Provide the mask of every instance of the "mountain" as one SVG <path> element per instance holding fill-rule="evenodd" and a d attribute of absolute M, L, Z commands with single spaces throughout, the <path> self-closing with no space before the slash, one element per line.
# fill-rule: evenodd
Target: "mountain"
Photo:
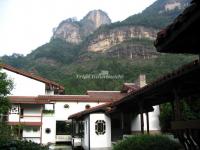
<path fill-rule="evenodd" d="M 129 17 L 122 22 L 122 24 L 127 25 L 127 24 L 136 25 L 141 25 L 156 28 L 160 29 L 166 26 L 173 21 L 175 17 L 183 11 L 189 4 L 191 0 L 158 0 L 150 6 L 146 8 L 143 12 Z"/>
<path fill-rule="evenodd" d="M 173 55 L 161 54 L 156 51 L 153 45 L 153 42 L 156 37 L 157 32 L 168 24 L 187 6 L 189 2 L 185 0 L 158 0 L 139 14 L 133 15 L 124 20 L 124 21 L 112 23 L 107 14 L 101 10 L 90 11 L 85 17 L 79 21 L 73 18 L 70 18 L 63 21 L 54 30 L 51 40 L 47 43 L 39 47 L 26 56 L 15 54 L 8 56 L 4 56 L 0 59 L 4 62 L 23 69 L 27 70 L 63 84 L 67 89 L 66 93 L 71 94 L 79 94 L 83 93 L 87 90 L 120 90 L 119 86 L 124 82 L 131 82 L 136 79 L 138 75 L 142 73 L 147 75 L 148 81 L 151 81 L 164 73 L 168 72 L 175 68 L 196 58 L 195 56 Z M 79 75 L 97 75 L 104 70 L 108 71 L 110 75 L 123 75 L 123 78 L 119 79 L 81 79 L 76 77 Z"/>
<path fill-rule="evenodd" d="M 117 22 L 107 25 L 102 26 L 99 28 L 92 34 L 88 37 L 86 42 L 88 47 L 84 48 L 88 51 L 99 52 L 105 52 L 114 46 L 119 45 L 123 42 L 134 38 L 154 40 L 156 37 L 157 32 L 162 28 L 163 28 L 173 21 L 175 17 L 183 11 L 189 4 L 190 0 L 159 0 L 157 1 L 147 8 L 141 13 L 128 17 L 128 18 L 121 22 Z"/>
<path fill-rule="evenodd" d="M 112 23 L 111 22 L 111 20 L 105 12 L 101 10 L 92 10 L 94 11 L 90 11 L 82 20 L 78 21 L 74 18 L 69 18 L 61 22 L 58 26 L 58 27 L 54 29 L 53 34 L 53 39 L 59 38 L 65 40 L 66 42 L 78 44 L 87 36 L 92 33 L 98 28 L 103 25 Z"/>

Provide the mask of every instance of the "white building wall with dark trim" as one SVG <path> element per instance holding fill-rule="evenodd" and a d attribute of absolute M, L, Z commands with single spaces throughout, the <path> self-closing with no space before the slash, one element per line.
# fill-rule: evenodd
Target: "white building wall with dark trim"
<path fill-rule="evenodd" d="M 56 121 L 70 121 L 72 120 L 68 120 L 68 116 L 74 113 L 85 110 L 85 106 L 88 105 L 89 105 L 92 107 L 96 106 L 103 103 L 91 102 L 56 102 L 52 104 L 45 104 L 50 110 L 53 108 L 54 108 L 54 113 L 50 114 L 43 114 L 42 121 L 42 142 L 43 144 L 54 143 L 57 141 L 59 141 L 59 134 L 56 133 Z M 72 136 L 70 135 L 69 135 L 70 137 L 65 137 L 65 135 L 60 135 L 61 138 L 61 136 L 64 138 L 69 139 Z M 46 132 L 48 128 L 51 131 L 48 133 Z M 54 105 L 53 107 L 51 106 L 49 105 Z M 68 105 L 67 106 L 67 107 L 64 106 Z"/>
<path fill-rule="evenodd" d="M 25 76 L 18 74 L 14 72 L 9 71 L 5 69 L 2 69 L 2 72 L 6 73 L 8 77 L 9 80 L 10 78 L 13 82 L 14 86 L 13 90 L 12 90 L 10 95 L 19 96 L 32 96 L 45 95 L 45 83 L 38 81 L 34 79 L 29 78 Z"/>
<path fill-rule="evenodd" d="M 82 145 L 83 146 L 85 150 L 89 149 L 89 145 L 91 150 L 107 150 L 111 149 L 111 122 L 110 117 L 109 117 L 103 113 L 91 113 L 93 114 L 89 114 L 84 120 L 86 126 L 85 128 L 86 130 L 84 132 L 84 139 Z M 105 123 L 106 128 L 105 129 L 105 133 L 103 134 L 97 134 L 95 128 L 96 122 L 98 121 L 104 121 Z"/>
<path fill-rule="evenodd" d="M 56 141 L 56 122 L 55 115 L 53 114 L 44 114 L 42 118 L 42 144 L 55 143 Z"/>
<path fill-rule="evenodd" d="M 62 121 L 68 120 L 68 117 L 73 114 L 81 111 L 85 110 L 86 105 L 90 105 L 90 107 L 92 107 L 103 104 L 104 103 L 92 102 L 80 102 L 76 101 L 78 102 L 74 101 L 76 102 L 55 102 L 55 114 L 56 120 L 64 120 Z M 67 108 L 65 108 L 66 103 L 69 107 Z"/>

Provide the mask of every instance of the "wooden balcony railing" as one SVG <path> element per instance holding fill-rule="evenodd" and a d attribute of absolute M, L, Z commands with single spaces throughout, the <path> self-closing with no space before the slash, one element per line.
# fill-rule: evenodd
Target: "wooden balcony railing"
<path fill-rule="evenodd" d="M 171 123 L 172 130 L 175 135 L 183 145 L 186 150 L 200 150 L 200 120 L 190 120 L 188 121 L 175 121 Z"/>

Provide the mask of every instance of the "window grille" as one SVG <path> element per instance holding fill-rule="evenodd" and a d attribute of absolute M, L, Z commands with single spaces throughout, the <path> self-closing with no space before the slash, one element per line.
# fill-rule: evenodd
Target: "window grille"
<path fill-rule="evenodd" d="M 95 132 L 97 135 L 101 135 L 105 134 L 106 130 L 106 124 L 104 120 L 97 120 L 95 123 Z"/>

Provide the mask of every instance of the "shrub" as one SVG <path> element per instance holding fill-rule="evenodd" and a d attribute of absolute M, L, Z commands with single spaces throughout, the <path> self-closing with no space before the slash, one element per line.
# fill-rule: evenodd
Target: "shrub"
<path fill-rule="evenodd" d="M 169 139 L 168 137 L 160 135 L 140 135 L 136 136 L 130 137 L 117 143 L 114 147 L 113 150 L 177 150 L 181 148 L 181 145 L 177 143 L 176 142 Z"/>
<path fill-rule="evenodd" d="M 43 113 L 46 114 L 54 114 L 54 110 L 43 110 Z"/>
<path fill-rule="evenodd" d="M 39 144 L 28 141 L 13 140 L 9 140 L 0 138 L 0 149 L 5 150 L 48 150 L 48 148 L 44 146 L 42 146 Z"/>
<path fill-rule="evenodd" d="M 1 140 L 1 139 L 5 139 L 10 140 L 12 138 L 11 135 L 11 128 L 4 122 L 0 122 L 0 142 Z M 1 146 L 1 142 L 0 144 Z"/>
<path fill-rule="evenodd" d="M 15 132 L 13 128 L 13 132 L 11 129 L 10 126 L 9 126 L 4 123 L 1 123 L 0 121 L 0 150 L 48 150 L 48 148 L 44 146 L 42 146 L 39 144 L 28 141 L 23 141 L 14 139 L 16 138 L 14 134 L 15 134 L 14 131 Z M 18 127 L 14 128 L 17 130 Z"/>

